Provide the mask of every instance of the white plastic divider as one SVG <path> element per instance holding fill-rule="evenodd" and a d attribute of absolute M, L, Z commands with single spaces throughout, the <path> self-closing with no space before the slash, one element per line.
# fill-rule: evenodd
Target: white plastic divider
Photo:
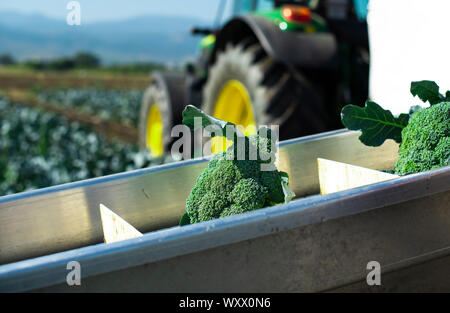
<path fill-rule="evenodd" d="M 142 236 L 143 234 L 141 233 L 130 224 L 103 204 L 100 204 L 100 212 L 104 237 L 104 243 L 110 243 L 130 239 Z"/>
<path fill-rule="evenodd" d="M 318 168 L 320 189 L 320 193 L 322 195 L 368 185 L 397 178 L 400 176 L 380 171 L 367 168 L 320 158 L 318 158 Z"/>

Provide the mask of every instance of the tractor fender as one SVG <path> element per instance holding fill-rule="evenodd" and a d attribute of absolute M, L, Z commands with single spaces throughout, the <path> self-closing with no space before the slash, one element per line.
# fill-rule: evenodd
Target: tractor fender
<path fill-rule="evenodd" d="M 216 35 L 216 43 L 210 59 L 210 64 L 214 63 L 217 52 L 223 50 L 229 42 L 235 44 L 250 36 L 255 36 L 264 49 L 266 53 L 277 61 L 288 65 L 292 65 L 304 68 L 333 68 L 337 67 L 337 44 L 335 36 L 330 33 L 310 33 L 288 32 L 283 31 L 271 21 L 265 18 L 250 15 L 236 17 L 229 21 Z"/>

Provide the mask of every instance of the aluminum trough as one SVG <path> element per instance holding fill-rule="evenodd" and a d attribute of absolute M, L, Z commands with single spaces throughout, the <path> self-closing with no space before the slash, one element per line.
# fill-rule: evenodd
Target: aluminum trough
<path fill-rule="evenodd" d="M 206 159 L 192 160 L 17 194 L 0 198 L 0 265 L 0 292 L 31 291 L 98 292 L 102 291 L 175 292 L 281 292 L 324 291 L 450 291 L 450 166 L 440 169 L 326 195 L 318 195 L 319 187 L 316 158 L 320 157 L 376 169 L 389 169 L 395 164 L 398 145 L 388 141 L 380 148 L 365 147 L 358 140 L 359 133 L 340 130 L 282 142 L 280 146 L 279 168 L 289 173 L 297 198 L 288 204 L 263 209 L 240 215 L 182 227 L 176 226 L 184 210 L 185 200 L 196 178 L 206 165 Z M 145 234 L 141 237 L 111 244 L 102 244 L 102 231 L 98 203 L 105 204 Z M 81 286 L 67 286 L 67 263 L 76 260 L 81 264 Z M 381 286 L 369 286 L 366 282 L 368 261 L 377 261 L 381 266 Z"/>

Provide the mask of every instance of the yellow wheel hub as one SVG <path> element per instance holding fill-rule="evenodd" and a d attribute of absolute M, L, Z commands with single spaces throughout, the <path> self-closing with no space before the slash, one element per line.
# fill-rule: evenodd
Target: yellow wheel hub
<path fill-rule="evenodd" d="M 237 80 L 229 80 L 222 88 L 216 101 L 213 114 L 214 117 L 230 122 L 238 126 L 240 129 L 246 136 L 251 135 L 256 133 L 256 124 L 254 120 L 253 111 L 250 96 L 245 86 Z M 214 137 L 212 140 L 212 153 L 215 153 L 223 151 L 233 143 L 224 137 Z"/>
<path fill-rule="evenodd" d="M 146 143 L 147 147 L 150 151 L 151 155 L 154 157 L 159 157 L 163 155 L 163 124 L 160 110 L 156 104 L 153 104 L 150 109 L 147 117 L 146 138 Z"/>

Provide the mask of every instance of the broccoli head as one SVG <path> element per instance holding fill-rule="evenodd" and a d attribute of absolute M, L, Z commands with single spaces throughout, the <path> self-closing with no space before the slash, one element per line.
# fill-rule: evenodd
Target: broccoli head
<path fill-rule="evenodd" d="M 245 157 L 238 158 L 236 144 L 232 145 L 224 152 L 214 155 L 206 168 L 198 178 L 186 202 L 186 211 L 191 224 L 259 209 L 267 206 L 285 202 L 286 198 L 283 188 L 283 177 L 287 177 L 287 174 L 276 169 L 270 170 L 262 170 L 261 164 L 268 164 L 267 155 L 274 155 L 275 151 L 272 147 L 270 137 L 270 130 L 265 137 L 256 136 L 246 137 L 245 144 Z M 251 157 L 248 152 L 251 145 L 256 146 L 256 150 L 266 154 L 266 158 L 261 158 L 258 152 L 255 159 Z"/>
<path fill-rule="evenodd" d="M 399 150 L 399 157 L 395 167 L 395 173 L 400 175 L 420 172 L 449 165 L 450 155 L 450 102 L 442 102 L 415 112 L 411 117 L 407 125 L 402 131 L 402 141 Z"/>

